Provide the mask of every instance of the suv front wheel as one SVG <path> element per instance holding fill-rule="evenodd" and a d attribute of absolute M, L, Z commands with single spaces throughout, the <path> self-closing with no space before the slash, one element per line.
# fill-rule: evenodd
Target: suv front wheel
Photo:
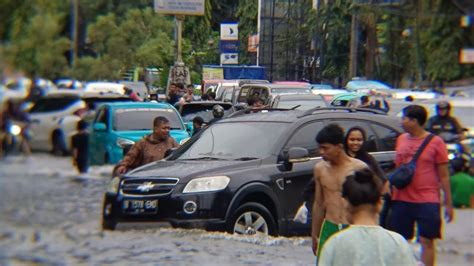
<path fill-rule="evenodd" d="M 272 215 L 268 209 L 263 205 L 259 203 L 253 202 L 249 202 L 244 204 L 237 209 L 232 217 L 229 221 L 227 226 L 230 233 L 248 235 L 275 235 L 276 231 L 276 225 Z"/>

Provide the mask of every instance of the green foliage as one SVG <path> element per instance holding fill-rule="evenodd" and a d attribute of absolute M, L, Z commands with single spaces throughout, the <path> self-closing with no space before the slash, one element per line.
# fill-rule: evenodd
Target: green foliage
<path fill-rule="evenodd" d="M 454 16 L 449 16 L 430 17 L 425 21 L 426 27 L 421 33 L 421 44 L 424 49 L 424 57 L 426 60 L 426 73 L 431 81 L 440 80 L 450 81 L 461 77 L 461 65 L 457 63 L 459 59 L 459 52 L 463 46 L 463 30 L 459 26 L 459 18 L 462 15 L 457 8 L 450 3 L 440 0 L 436 0 L 434 5 L 426 8 L 428 12 L 439 13 L 458 14 L 459 17 Z"/>
<path fill-rule="evenodd" d="M 97 65 L 97 74 L 91 75 L 95 78 L 108 79 L 115 79 L 120 78 L 120 74 L 129 69 L 136 66 L 160 66 L 172 64 L 174 53 L 174 42 L 172 38 L 173 30 L 173 21 L 168 17 L 156 14 L 150 7 L 143 9 L 132 9 L 127 12 L 122 20 L 118 18 L 113 14 L 109 14 L 99 17 L 95 23 L 89 26 L 89 39 L 93 48 L 98 53 L 98 58 L 95 62 L 87 61 L 94 64 L 98 62 L 103 65 L 108 66 L 105 69 Z M 79 76 L 89 72 L 81 67 L 89 67 L 85 64 L 78 64 L 72 73 L 78 73 Z"/>
<path fill-rule="evenodd" d="M 313 13 L 314 15 L 309 19 L 307 28 L 313 30 L 313 33 L 317 41 L 319 52 L 318 54 L 321 58 L 321 78 L 331 80 L 337 77 L 346 77 L 348 72 L 349 56 L 350 31 L 351 23 L 351 13 L 350 4 L 352 1 L 345 0 L 347 1 L 336 1 L 329 5 L 324 5 L 318 10 L 317 14 Z"/>
<path fill-rule="evenodd" d="M 64 7 L 61 1 L 52 1 L 38 0 L 31 2 L 29 7 L 22 5 L 12 12 L 13 23 L 11 25 L 8 41 L 3 44 L 0 48 L 5 63 L 13 66 L 33 76 L 42 76 L 48 78 L 53 78 L 62 74 L 67 66 L 67 60 L 63 55 L 67 52 L 70 47 L 70 40 L 61 36 L 64 26 L 64 15 L 61 11 Z"/>
<path fill-rule="evenodd" d="M 236 15 L 239 20 L 239 31 L 240 51 L 239 58 L 240 64 L 251 64 L 250 60 L 251 54 L 247 51 L 248 43 L 248 36 L 257 33 L 258 7 L 258 0 L 241 0 L 239 2 Z"/>

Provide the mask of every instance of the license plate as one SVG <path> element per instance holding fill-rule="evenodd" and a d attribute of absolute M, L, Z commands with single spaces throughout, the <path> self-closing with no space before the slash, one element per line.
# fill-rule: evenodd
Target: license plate
<path fill-rule="evenodd" d="M 157 213 L 158 207 L 158 200 L 124 200 L 123 205 L 123 209 L 125 213 L 137 214 L 148 213 Z"/>

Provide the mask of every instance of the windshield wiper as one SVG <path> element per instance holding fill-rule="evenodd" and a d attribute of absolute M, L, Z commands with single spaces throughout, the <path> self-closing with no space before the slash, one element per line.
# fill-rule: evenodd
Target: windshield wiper
<path fill-rule="evenodd" d="M 300 107 L 301 107 L 301 105 L 297 105 L 291 108 L 290 109 L 290 110 L 294 110 Z"/>
<path fill-rule="evenodd" d="M 202 157 L 189 158 L 183 159 L 179 159 L 182 160 L 227 160 L 223 158 L 212 157 L 210 156 L 204 156 Z"/>
<path fill-rule="evenodd" d="M 260 159 L 256 157 L 238 157 L 240 158 L 236 158 L 233 160 L 240 161 L 247 161 Z"/>

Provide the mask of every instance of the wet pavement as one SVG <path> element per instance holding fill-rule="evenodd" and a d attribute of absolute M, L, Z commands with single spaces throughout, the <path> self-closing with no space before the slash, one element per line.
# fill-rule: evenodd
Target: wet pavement
<path fill-rule="evenodd" d="M 103 231 L 100 227 L 102 200 L 112 166 L 93 167 L 87 178 L 79 178 L 72 167 L 70 158 L 59 158 L 44 154 L 35 154 L 28 160 L 18 157 L 7 158 L 0 162 L 0 265 L 101 265 L 105 264 L 132 265 L 136 264 L 155 265 L 314 265 L 314 257 L 311 251 L 311 241 L 309 237 L 299 237 L 291 238 L 279 237 L 257 238 L 236 236 L 224 233 L 209 232 L 198 230 L 175 229 L 153 225 L 143 226 L 121 226 L 115 231 Z M 446 226 L 445 240 L 438 242 L 439 265 L 474 265 L 474 210 L 464 210 L 456 212 L 457 218 L 455 222 Z M 418 251 L 420 246 L 413 244 L 414 251 Z"/>

